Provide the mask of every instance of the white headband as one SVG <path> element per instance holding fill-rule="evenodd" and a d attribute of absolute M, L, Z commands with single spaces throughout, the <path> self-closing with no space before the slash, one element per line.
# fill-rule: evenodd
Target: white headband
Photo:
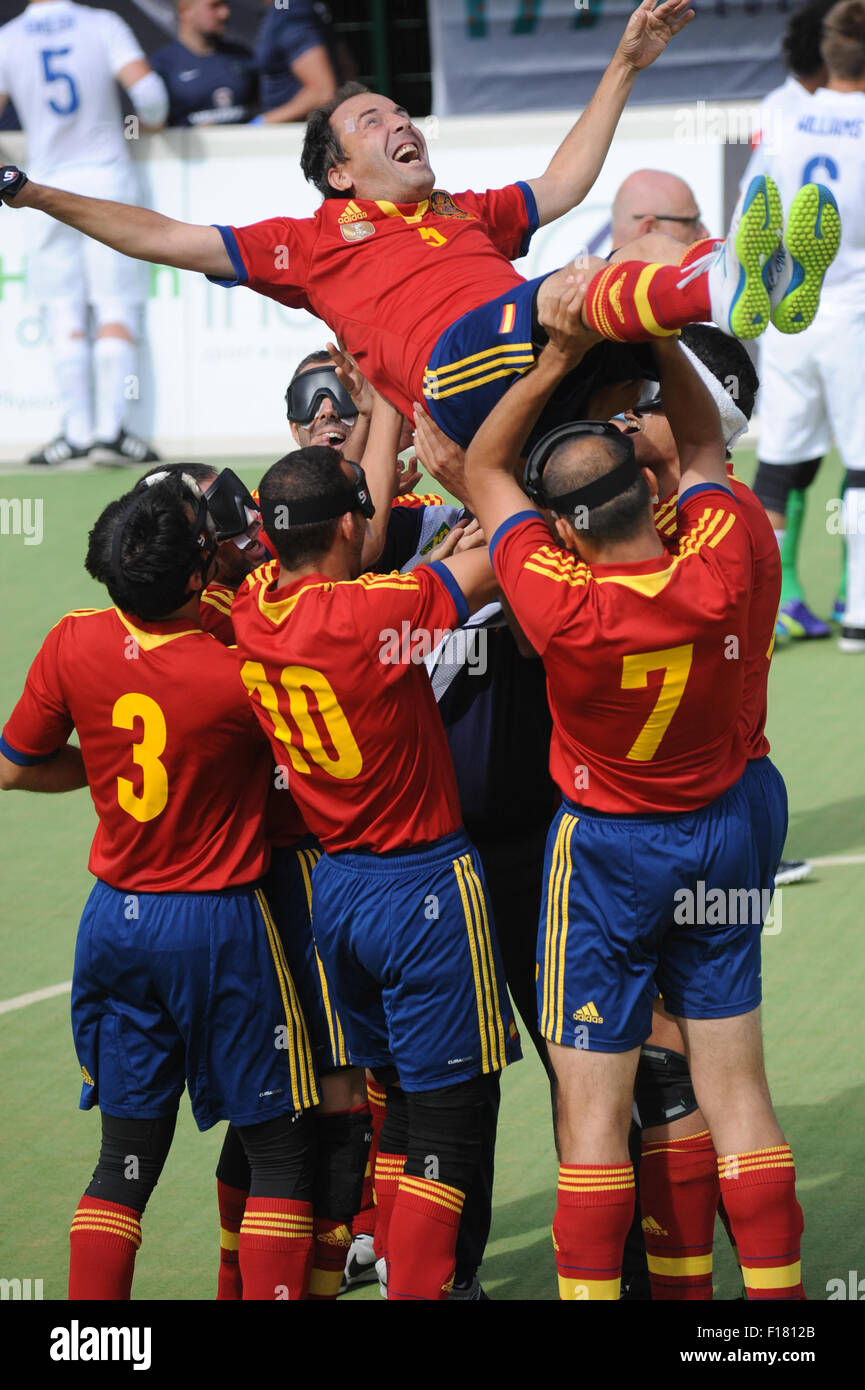
<path fill-rule="evenodd" d="M 736 403 L 731 394 L 693 351 L 680 341 L 679 345 L 709 391 L 719 411 L 726 447 L 730 450 L 739 437 L 748 430 L 748 419 Z"/>

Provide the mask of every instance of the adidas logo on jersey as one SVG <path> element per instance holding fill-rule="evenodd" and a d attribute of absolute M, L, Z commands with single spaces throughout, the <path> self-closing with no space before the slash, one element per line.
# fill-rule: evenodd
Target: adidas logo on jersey
<path fill-rule="evenodd" d="M 83 1080 L 85 1084 L 92 1086 L 95 1084 L 87 1068 L 82 1064 L 81 1068 Z"/>
<path fill-rule="evenodd" d="M 599 1015 L 593 1000 L 589 1002 L 574 1012 L 572 1016 L 577 1022 L 592 1023 L 603 1023 L 604 1019 Z"/>
<path fill-rule="evenodd" d="M 344 224 L 368 219 L 368 215 L 362 211 L 354 200 L 350 200 L 343 211 L 338 217 L 338 224 Z"/>
<path fill-rule="evenodd" d="M 641 1223 L 641 1227 L 643 1231 L 649 1234 L 656 1235 L 668 1236 L 669 1232 L 665 1229 L 652 1216 L 647 1216 Z"/>

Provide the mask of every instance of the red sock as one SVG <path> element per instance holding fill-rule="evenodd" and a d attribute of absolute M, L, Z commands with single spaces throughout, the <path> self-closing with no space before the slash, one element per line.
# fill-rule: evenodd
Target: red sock
<path fill-rule="evenodd" d="M 376 1259 L 383 1258 L 388 1259 L 388 1247 L 390 1220 L 407 1156 L 378 1152 L 374 1172 L 374 1183 L 376 1206 L 376 1220 L 374 1236 L 374 1247 Z"/>
<path fill-rule="evenodd" d="M 721 1194 L 735 1237 L 748 1300 L 803 1300 L 805 1296 L 801 1280 L 800 1243 L 804 1223 L 801 1209 L 795 1195 L 795 1167 L 789 1145 L 785 1144 L 765 1149 L 718 1157 Z"/>
<path fill-rule="evenodd" d="M 313 1220 L 311 1203 L 286 1199 L 253 1197 L 247 1199 L 239 1234 L 239 1263 L 244 1301 L 272 1301 L 276 1299 L 300 1300 L 306 1298 L 313 1250 Z"/>
<path fill-rule="evenodd" d="M 640 1170 L 640 1200 L 653 1301 L 708 1301 L 712 1299 L 712 1253 L 715 1215 L 719 1196 L 716 1155 L 708 1130 L 685 1138 L 643 1143 Z"/>
<path fill-rule="evenodd" d="M 688 268 L 706 256 L 714 254 L 723 243 L 723 238 L 708 237 L 699 240 L 688 247 L 680 258 L 678 263 L 679 267 Z"/>
<path fill-rule="evenodd" d="M 81 1199 L 72 1222 L 70 1237 L 69 1300 L 108 1301 L 126 1301 L 130 1299 L 136 1252 L 141 1243 L 140 1211 L 129 1207 L 84 1195 Z"/>
<path fill-rule="evenodd" d="M 686 324 L 705 321 L 711 314 L 707 273 L 694 274 L 693 278 L 684 275 L 681 267 L 626 261 L 609 265 L 592 277 L 586 292 L 583 313 L 587 325 L 606 338 L 618 341 L 643 341 L 654 336 L 671 336 Z"/>
<path fill-rule="evenodd" d="M 723 1225 L 733 1252 L 738 1263 L 739 1259 L 736 1241 L 724 1203 L 722 1198 L 719 1195 L 717 1214 Z"/>
<path fill-rule="evenodd" d="M 238 1257 L 239 1234 L 248 1192 L 217 1181 L 217 1190 L 220 1221 L 220 1263 L 218 1279 L 217 1301 L 240 1301 L 243 1296 Z"/>
<path fill-rule="evenodd" d="M 553 1226 L 553 1237 L 559 1286 L 559 1297 L 563 1300 L 618 1300 L 620 1293 L 622 1260 L 625 1240 L 634 1215 L 635 1188 L 632 1164 L 628 1163 L 613 1165 L 559 1165 L 558 1203 Z"/>
<path fill-rule="evenodd" d="M 338 1294 L 352 1240 L 352 1232 L 345 1223 L 316 1216 L 313 1223 L 314 1247 L 308 1297 L 310 1301 L 335 1300 Z"/>
<path fill-rule="evenodd" d="M 372 1123 L 372 1141 L 365 1175 L 360 1209 L 354 1218 L 352 1225 L 352 1235 L 374 1235 L 376 1223 L 376 1207 L 374 1197 L 373 1177 L 381 1132 L 386 1112 L 386 1094 L 384 1088 L 367 1077 L 367 1092 Z"/>
<path fill-rule="evenodd" d="M 403 1173 L 390 1221 L 388 1272 L 388 1300 L 446 1300 L 453 1282 L 456 1242 L 465 1194 L 460 1190 L 440 1182 Z"/>

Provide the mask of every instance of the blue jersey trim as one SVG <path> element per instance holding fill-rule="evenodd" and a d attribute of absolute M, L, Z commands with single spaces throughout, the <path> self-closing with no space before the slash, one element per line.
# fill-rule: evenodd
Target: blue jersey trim
<path fill-rule="evenodd" d="M 539 215 L 536 201 L 533 191 L 526 181 L 518 181 L 516 185 L 523 194 L 525 202 L 529 225 L 520 247 L 519 257 L 525 256 L 528 252 L 532 237 L 539 227 Z"/>
<path fill-rule="evenodd" d="M 56 756 L 60 749 L 56 749 L 49 753 L 42 755 L 32 755 L 24 753 L 12 747 L 7 741 L 4 736 L 0 735 L 0 752 L 10 761 L 19 766 L 35 766 L 47 762 Z"/>
<path fill-rule="evenodd" d="M 453 573 L 441 562 L 431 562 L 428 567 L 441 579 L 454 601 L 457 612 L 457 625 L 462 625 L 468 620 L 470 613 L 468 603 Z"/>
<path fill-rule="evenodd" d="M 215 276 L 207 275 L 206 277 L 210 282 L 223 287 L 234 287 L 240 285 L 248 284 L 248 276 L 233 229 L 228 226 L 222 226 L 213 224 L 220 233 L 236 274 L 234 279 L 221 279 Z"/>
<path fill-rule="evenodd" d="M 724 491 L 730 496 L 735 496 L 732 489 L 721 483 L 701 483 L 691 487 L 678 497 L 677 502 L 677 512 L 685 500 L 699 493 L 717 491 Z"/>
<path fill-rule="evenodd" d="M 540 515 L 538 511 L 525 509 L 511 515 L 497 528 L 489 544 L 489 552 L 492 560 L 496 548 L 507 532 L 527 520 L 539 519 Z"/>

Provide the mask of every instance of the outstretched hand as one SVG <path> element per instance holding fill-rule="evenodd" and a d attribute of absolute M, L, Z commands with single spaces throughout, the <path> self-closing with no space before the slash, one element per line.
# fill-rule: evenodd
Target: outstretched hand
<path fill-rule="evenodd" d="M 617 55 L 636 71 L 647 68 L 659 57 L 672 37 L 683 29 L 695 16 L 695 11 L 688 8 L 689 0 L 668 0 L 656 8 L 656 0 L 645 0 L 634 12 L 629 20 L 617 50 Z"/>
<path fill-rule="evenodd" d="M 371 415 L 376 395 L 374 389 L 363 374 L 354 358 L 341 344 L 336 345 L 328 341 L 326 348 L 336 368 L 336 374 L 338 379 L 348 392 L 360 415 Z"/>

